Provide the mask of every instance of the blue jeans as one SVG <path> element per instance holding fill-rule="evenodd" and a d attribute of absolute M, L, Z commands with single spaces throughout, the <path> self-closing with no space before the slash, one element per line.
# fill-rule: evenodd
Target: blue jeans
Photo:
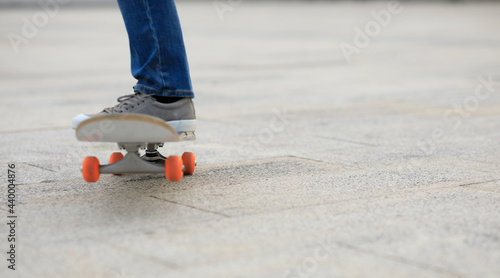
<path fill-rule="evenodd" d="M 174 0 L 117 0 L 123 17 L 129 38 L 131 58 L 131 66 L 132 74 L 138 81 L 133 90 L 153 95 L 173 97 L 194 97 L 190 77 L 188 63 L 182 33 L 181 27 Z"/>

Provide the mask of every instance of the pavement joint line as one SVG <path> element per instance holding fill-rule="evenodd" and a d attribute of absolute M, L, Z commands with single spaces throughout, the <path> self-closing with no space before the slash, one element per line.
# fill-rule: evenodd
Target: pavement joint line
<path fill-rule="evenodd" d="M 327 206 L 344 203 L 355 201 L 366 200 L 374 200 L 379 199 L 383 197 L 386 197 L 398 195 L 409 195 L 414 196 L 415 194 L 410 193 L 420 193 L 435 190 L 446 189 L 457 188 L 457 184 L 452 184 L 454 185 L 449 185 L 445 186 L 428 188 L 410 189 L 406 190 L 403 192 L 397 192 L 388 194 L 367 196 L 368 197 L 355 198 L 322 203 L 311 204 L 284 208 L 271 211 L 267 211 L 250 214 L 243 215 L 243 217 L 249 216 L 253 216 L 271 213 L 278 213 L 290 210 L 313 208 L 324 206 Z"/>
<path fill-rule="evenodd" d="M 491 193 L 499 194 L 500 192 L 493 190 L 484 188 L 468 187 L 464 187 L 470 190 L 477 191 L 479 191 Z"/>
<path fill-rule="evenodd" d="M 358 247 L 357 246 L 340 242 L 334 242 L 337 246 L 363 253 L 373 255 L 377 257 L 383 258 L 394 261 L 409 265 L 411 265 L 428 270 L 448 275 L 452 275 L 454 277 L 464 277 L 463 275 L 453 272 L 445 268 L 440 267 L 420 262 L 412 260 L 406 258 L 393 255 L 385 254 L 371 250 Z"/>
<path fill-rule="evenodd" d="M 55 173 L 56 173 L 58 172 L 50 169 L 35 165 L 25 162 L 19 162 L 22 164 L 30 166 L 44 170 L 49 171 Z"/>
<path fill-rule="evenodd" d="M 333 165 L 338 166 L 342 166 L 352 168 L 357 168 L 351 171 L 364 170 L 363 168 L 360 168 L 346 163 L 342 161 L 342 163 L 335 163 L 333 162 L 320 160 L 311 158 L 293 155 L 286 155 L 284 156 L 279 156 L 275 158 L 283 157 L 287 157 L 294 158 L 311 161 L 321 163 Z M 345 170 L 348 171 L 350 170 Z M 344 163 L 346 164 L 343 164 Z"/>
<path fill-rule="evenodd" d="M 475 185 L 488 183 L 493 182 L 500 181 L 500 179 L 495 179 L 491 180 L 485 181 L 470 183 L 466 184 L 462 184 L 458 186 L 465 187 L 466 187 L 470 185 Z"/>
<path fill-rule="evenodd" d="M 110 243 L 111 242 L 99 240 L 95 238 L 87 238 L 89 239 L 108 246 L 117 250 L 137 256 L 166 267 L 173 269 L 180 269 L 181 267 L 173 263 L 159 259 L 155 257 L 146 255 L 142 253 L 114 244 Z"/>
<path fill-rule="evenodd" d="M 324 136 L 318 136 L 318 137 L 327 139 L 331 139 L 339 141 L 344 142 L 355 144 L 369 146 L 373 147 L 377 147 L 377 145 L 375 145 L 367 143 L 354 141 L 350 140 L 342 139 L 334 137 Z"/>
<path fill-rule="evenodd" d="M 468 159 L 463 159 L 461 160 L 467 161 L 479 163 L 489 164 L 491 165 L 500 166 L 496 163 L 490 162 L 478 160 Z"/>
<path fill-rule="evenodd" d="M 456 166 L 458 168 L 467 169 L 476 171 L 484 173 L 496 173 L 493 171 L 489 170 L 485 170 L 479 167 L 474 166 L 470 166 L 464 167 L 464 165 L 459 163 L 456 161 L 450 161 L 449 163 Z M 475 161 L 476 163 L 478 162 L 476 161 Z M 493 165 L 495 165 L 494 163 Z"/>
<path fill-rule="evenodd" d="M 237 216 L 233 216 L 222 213 L 201 208 L 169 200 L 155 196 L 148 196 L 155 199 L 156 199 L 174 204 L 191 208 L 197 210 L 221 216 L 227 218 L 232 218 L 249 217 L 267 214 L 272 213 L 279 213 L 290 210 L 313 208 L 324 206 L 327 206 L 344 203 L 363 200 L 375 200 L 384 197 L 400 195 L 407 195 L 411 193 L 420 193 L 435 190 L 451 188 L 455 188 L 458 186 L 456 184 L 431 188 L 409 189 L 402 192 L 398 192 L 387 194 L 369 196 L 365 197 L 348 199 L 322 203 L 309 204 L 300 206 L 288 207 L 280 209 L 269 211 L 265 211 L 254 213 L 245 214 Z M 484 182 L 480 182 L 479 184 Z"/>
<path fill-rule="evenodd" d="M 352 170 L 352 172 L 356 172 L 360 170 L 364 171 L 367 170 L 371 170 L 376 171 L 386 169 L 392 169 L 397 165 L 399 165 L 399 163 L 389 162 L 387 163 L 381 163 L 376 165 L 372 167 L 360 168 L 355 166 L 349 165 L 346 166 L 357 168 L 356 170 Z M 483 171 L 479 169 L 475 168 L 473 168 L 474 170 L 485 173 L 492 173 L 492 171 Z M 461 168 L 463 168 L 463 165 L 455 163 L 456 162 L 448 162 Z M 413 158 L 420 159 L 425 158 L 425 156 L 417 156 Z M 421 164 L 416 166 L 420 166 L 424 164 L 424 163 L 420 161 L 416 161 Z M 342 164 L 336 164 L 339 165 L 344 165 Z M 435 162 L 430 162 L 433 163 L 437 163 Z M 497 164 L 492 164 L 495 165 Z"/>
<path fill-rule="evenodd" d="M 47 184 L 58 184 L 62 183 L 67 184 L 68 182 L 72 182 L 71 184 L 76 187 L 77 184 L 79 187 L 83 187 L 80 184 L 88 185 L 90 183 L 84 182 L 85 181 L 81 178 L 72 178 L 70 179 L 53 180 L 49 182 L 45 182 Z M 32 186 L 36 187 L 40 185 L 44 181 L 39 181 L 41 182 L 35 182 L 25 183 L 15 184 L 18 186 L 22 185 L 23 186 L 27 186 L 32 187 Z"/>
<path fill-rule="evenodd" d="M 218 212 L 196 207 L 191 205 L 181 203 L 169 200 L 155 196 L 149 196 L 152 198 L 167 202 L 178 205 L 187 207 L 204 212 L 205 212 L 218 215 L 227 218 L 231 218 L 231 216 Z"/>
<path fill-rule="evenodd" d="M 356 172 L 364 170 L 372 169 L 373 168 L 367 167 L 363 168 L 358 166 L 355 166 L 353 162 L 350 162 L 345 160 L 341 160 L 341 159 L 337 157 L 336 160 L 336 162 L 325 161 L 323 162 L 335 165 L 339 165 L 351 168 L 351 169 L 346 170 L 346 172 Z M 327 151 L 335 152 L 335 150 L 329 149 L 324 150 Z M 377 169 L 379 168 L 375 168 L 373 169 Z"/>
<path fill-rule="evenodd" d="M 65 243 L 77 240 L 91 240 L 101 242 L 98 238 L 96 238 L 92 235 L 81 235 L 77 232 L 75 233 L 76 237 L 68 238 L 57 239 L 45 241 L 46 243 L 55 244 L 61 243 Z M 123 229 L 107 233 L 103 233 L 100 235 L 113 236 L 118 236 L 142 234 L 147 234 L 143 228 L 139 227 L 140 228 L 127 229 Z M 148 226 L 148 232 L 155 231 L 163 227 L 168 224 L 162 224 L 155 226 Z M 218 220 L 197 220 L 197 223 L 206 223 L 216 221 Z M 230 217 L 233 218 L 235 217 Z"/>
<path fill-rule="evenodd" d="M 234 161 L 222 162 L 213 164 L 209 164 L 203 165 L 211 168 L 217 168 L 229 165 L 232 165 L 236 163 L 240 166 L 257 165 L 256 161 L 257 162 L 261 162 L 265 160 L 276 160 L 290 158 L 301 160 L 309 161 L 326 164 L 330 166 L 344 167 L 351 168 L 356 168 L 354 169 L 340 169 L 335 173 L 348 172 L 354 172 L 362 170 L 366 170 L 365 169 L 354 166 L 347 164 L 336 163 L 328 161 L 319 160 L 305 157 L 293 155 L 282 155 L 280 156 L 264 157 L 246 160 Z M 254 178 L 250 178 L 245 181 L 247 182 L 253 180 L 259 180 L 261 177 L 256 177 Z M 273 177 L 273 179 L 277 178 L 279 179 L 282 177 Z M 273 161 L 269 161 L 272 163 Z"/>
<path fill-rule="evenodd" d="M 213 168 L 216 167 L 222 167 L 226 168 L 227 164 L 228 165 L 238 164 L 238 166 L 257 165 L 262 162 L 265 161 L 276 159 L 277 160 L 281 159 L 292 158 L 315 161 L 315 162 L 330 163 L 330 162 L 306 158 L 292 155 L 278 155 L 280 156 L 263 157 L 251 159 L 246 159 L 235 161 L 228 161 L 211 164 L 206 164 L 202 166 L 204 166 Z M 269 161 L 272 162 L 274 161 Z"/>

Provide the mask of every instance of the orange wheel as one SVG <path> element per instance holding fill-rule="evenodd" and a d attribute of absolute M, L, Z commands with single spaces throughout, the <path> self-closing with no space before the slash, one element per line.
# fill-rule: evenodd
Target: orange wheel
<path fill-rule="evenodd" d="M 187 175 L 192 175 L 195 169 L 195 155 L 191 152 L 187 152 L 183 153 L 182 157 L 184 168 L 184 174 Z"/>
<path fill-rule="evenodd" d="M 172 182 L 177 182 L 181 180 L 183 176 L 182 164 L 182 160 L 181 157 L 177 156 L 172 156 L 168 157 L 165 163 L 165 173 L 167 180 L 168 180 Z"/>
<path fill-rule="evenodd" d="M 97 182 L 99 178 L 100 175 L 99 170 L 99 162 L 97 158 L 92 156 L 93 157 L 87 157 L 83 160 L 82 167 L 82 173 L 83 177 L 86 182 Z"/>
<path fill-rule="evenodd" d="M 120 152 L 115 152 L 110 156 L 109 163 L 111 164 L 115 163 L 121 160 L 122 158 L 123 160 L 124 155 Z M 122 175 L 120 174 L 112 174 L 116 176 Z"/>
<path fill-rule="evenodd" d="M 124 157 L 122 153 L 118 152 L 114 152 L 110 157 L 109 163 L 111 164 L 115 163 L 119 161 Z"/>

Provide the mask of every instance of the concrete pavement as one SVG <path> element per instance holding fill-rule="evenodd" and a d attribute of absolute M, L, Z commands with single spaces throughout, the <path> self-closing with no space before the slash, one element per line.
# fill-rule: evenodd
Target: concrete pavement
<path fill-rule="evenodd" d="M 78 113 L 91 113 L 113 104 L 116 97 L 129 93 L 134 82 L 129 73 L 128 41 L 117 7 L 60 7 L 44 24 L 42 7 L 0 9 L 0 111 L 2 199 L 0 203 L 2 223 L 8 223 L 8 164 L 16 164 L 16 271 L 8 269 L 9 225 L 0 225 L 2 259 L 0 277 L 430 277 L 497 277 L 500 273 L 500 145 L 500 32 L 499 3 L 459 4 L 423 3 L 391 6 L 387 3 L 265 2 L 244 2 L 221 14 L 208 2 L 178 3 L 191 67 L 198 115 L 197 141 L 173 144 L 165 148 L 164 154 L 180 154 L 188 149 L 197 155 L 198 166 L 194 174 L 177 183 L 168 183 L 162 175 L 102 176 L 97 184 L 84 183 L 79 170 L 81 159 L 90 154 L 105 162 L 116 145 L 77 142 L 71 129 L 71 118 Z M 8 38 L 12 33 L 22 37 L 16 48 Z M 29 33 L 24 25 L 37 20 L 38 26 Z"/>

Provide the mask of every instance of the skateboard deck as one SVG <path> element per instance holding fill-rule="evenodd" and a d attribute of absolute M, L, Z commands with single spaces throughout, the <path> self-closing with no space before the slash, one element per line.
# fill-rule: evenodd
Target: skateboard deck
<path fill-rule="evenodd" d="M 76 130 L 76 138 L 81 141 L 94 142 L 112 142 L 117 143 L 120 149 L 124 149 L 127 153 L 124 157 L 121 152 L 112 153 L 109 165 L 101 165 L 96 157 L 86 157 L 82 164 L 82 174 L 86 182 L 97 182 L 101 173 L 119 174 L 132 173 L 155 173 L 164 172 L 168 181 L 180 181 L 184 175 L 192 175 L 196 164 L 194 154 L 186 151 L 181 157 L 175 156 L 163 157 L 156 148 L 163 146 L 167 142 L 175 142 L 195 139 L 194 133 L 178 133 L 169 125 L 159 118 L 147 115 L 119 113 L 121 114 L 108 114 L 91 118 L 81 123 Z M 145 154 L 140 157 L 140 150 L 145 150 Z"/>
<path fill-rule="evenodd" d="M 91 118 L 81 123 L 76 130 L 76 136 L 79 141 L 100 142 L 133 143 L 144 142 L 146 143 L 155 142 L 159 143 L 180 141 L 178 134 L 174 129 L 159 118 L 147 115 L 139 114 L 110 114 Z"/>

